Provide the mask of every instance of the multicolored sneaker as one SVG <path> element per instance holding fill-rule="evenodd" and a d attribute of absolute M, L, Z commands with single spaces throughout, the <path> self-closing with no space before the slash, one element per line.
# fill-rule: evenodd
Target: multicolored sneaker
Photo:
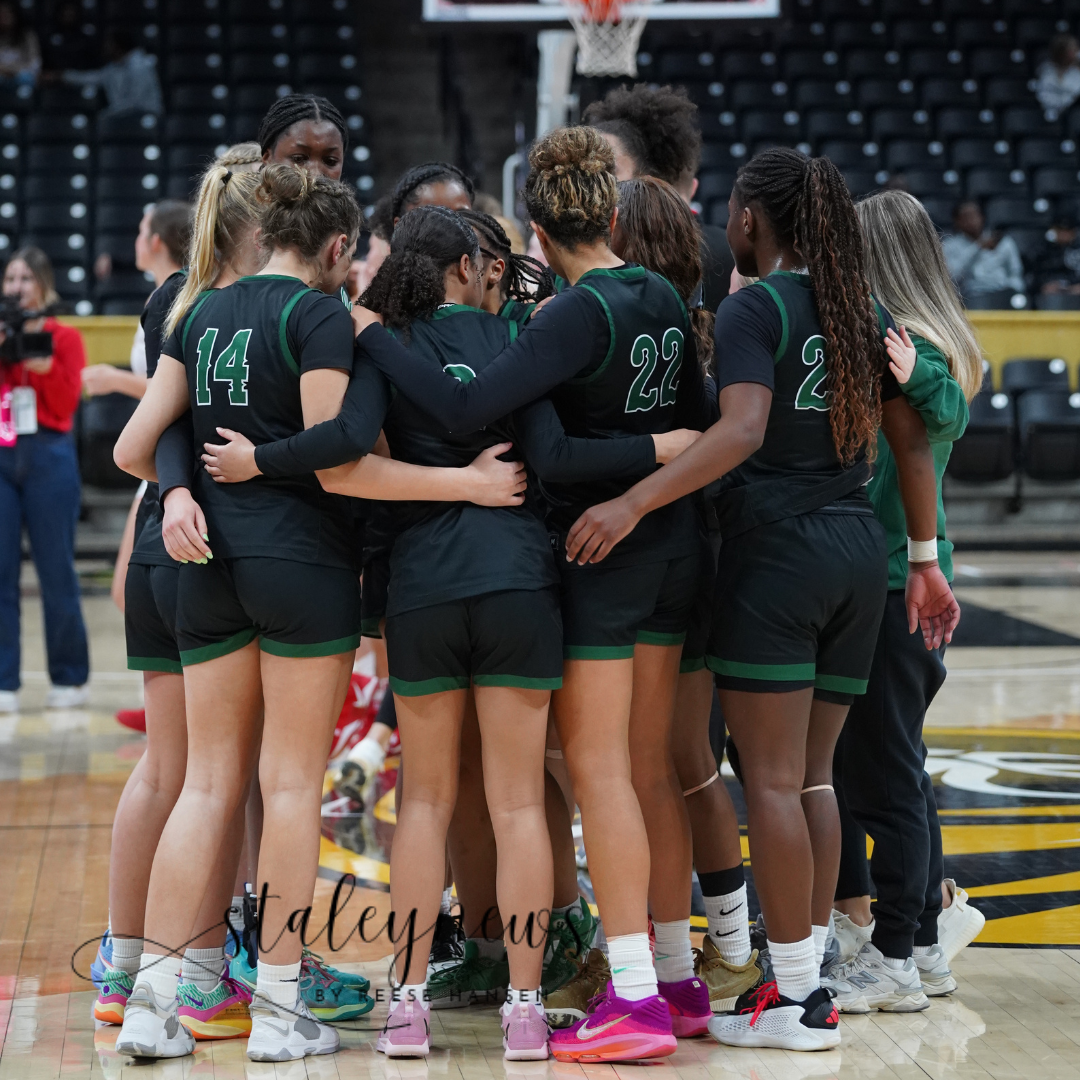
<path fill-rule="evenodd" d="M 570 1027 L 552 1032 L 549 1043 L 551 1052 L 557 1060 L 567 1062 L 595 1062 L 632 1061 L 667 1056 L 677 1051 L 677 1043 L 673 1031 L 668 1004 L 658 995 L 634 1002 L 617 997 L 613 985 L 609 983 L 603 996 L 595 998 L 588 1016 Z"/>
<path fill-rule="evenodd" d="M 739 996 L 761 984 L 764 978 L 757 950 L 752 950 L 750 959 L 743 965 L 733 965 L 724 960 L 711 937 L 707 933 L 703 940 L 703 949 L 694 951 L 694 973 L 704 980 L 708 989 L 711 1010 L 717 1013 L 730 1011 L 734 1008 Z"/>
<path fill-rule="evenodd" d="M 504 999 L 509 982 L 509 967 L 505 952 L 500 959 L 491 959 L 480 955 L 476 942 L 469 940 L 465 942 L 463 959 L 457 963 L 430 974 L 427 981 L 427 991 L 430 1007 L 435 1009 L 461 1007 L 472 1004 L 486 1004 L 499 1003 Z"/>
<path fill-rule="evenodd" d="M 333 1054 L 340 1048 L 339 1034 L 333 1027 L 316 1021 L 302 999 L 298 997 L 290 1009 L 273 1003 L 264 993 L 257 992 L 253 995 L 250 1007 L 252 1026 L 246 1049 L 247 1058 L 254 1061 L 279 1061 L 296 1060 L 313 1055 Z"/>
<path fill-rule="evenodd" d="M 371 1011 L 375 1000 L 356 987 L 347 985 L 338 978 L 336 972 L 319 964 L 311 954 L 302 958 L 299 983 L 301 997 L 317 1021 L 342 1021 L 355 1019 Z"/>
<path fill-rule="evenodd" d="M 424 1003 L 408 999 L 392 1003 L 383 1029 L 376 1043 L 376 1050 L 390 1058 L 413 1057 L 426 1057 L 430 1049 L 430 1008 Z"/>
<path fill-rule="evenodd" d="M 584 961 L 575 959 L 576 974 L 566 985 L 543 999 L 548 1023 L 551 1028 L 566 1027 L 586 1017 L 590 1001 L 605 992 L 612 976 L 605 954 L 599 949 L 593 948 L 588 953 Z"/>
<path fill-rule="evenodd" d="M 97 961 L 99 965 L 95 984 L 98 988 L 98 995 L 91 1010 L 94 1020 L 104 1023 L 119 1025 L 123 1023 L 126 1004 L 133 990 L 133 976 L 112 965 L 109 961 L 104 959 L 99 951 Z"/>
<path fill-rule="evenodd" d="M 819 987 L 800 1003 L 780 996 L 775 980 L 759 986 L 741 996 L 733 1013 L 715 1016 L 708 1024 L 708 1030 L 719 1043 L 732 1046 L 774 1048 L 799 1051 L 827 1050 L 840 1044 L 838 1015 L 829 990 Z"/>
<path fill-rule="evenodd" d="M 236 1038 L 250 1034 L 252 1024 L 249 1009 L 252 994 L 246 985 L 226 976 L 211 991 L 203 991 L 195 983 L 181 982 L 178 988 L 178 1018 L 197 1040 L 212 1040 Z"/>
<path fill-rule="evenodd" d="M 90 974 L 93 985 L 100 990 L 101 984 L 112 961 L 113 951 L 113 940 L 108 929 L 103 934 L 101 940 L 90 969 Z"/>
<path fill-rule="evenodd" d="M 250 964 L 246 950 L 241 949 L 240 953 L 229 960 L 227 974 L 234 981 L 243 985 L 248 990 L 249 994 L 253 994 L 257 986 L 257 966 Z"/>
<path fill-rule="evenodd" d="M 549 1032 L 544 1010 L 534 1004 L 522 1002 L 508 1003 L 501 1007 L 500 1016 L 503 1033 L 504 1058 L 511 1061 L 530 1060 L 546 1060 L 549 1056 L 548 1042 Z"/>
<path fill-rule="evenodd" d="M 708 1030 L 708 1023 L 712 1016 L 708 989 L 703 979 L 697 977 L 675 982 L 658 982 L 659 995 L 667 1002 L 671 1017 L 673 1034 L 678 1038 L 688 1038 L 706 1034 Z"/>
<path fill-rule="evenodd" d="M 544 996 L 548 996 L 567 984 L 576 976 L 579 967 L 578 960 L 587 955 L 595 940 L 599 921 L 592 913 L 586 901 L 582 897 L 578 904 L 572 905 L 566 912 L 552 913 L 546 945 L 541 987 Z"/>
<path fill-rule="evenodd" d="M 366 995 L 370 988 L 370 981 L 365 977 L 359 974 L 347 972 L 327 964 L 321 956 L 309 949 L 303 948 L 302 958 L 309 960 L 346 986 L 355 989 L 360 993 Z"/>

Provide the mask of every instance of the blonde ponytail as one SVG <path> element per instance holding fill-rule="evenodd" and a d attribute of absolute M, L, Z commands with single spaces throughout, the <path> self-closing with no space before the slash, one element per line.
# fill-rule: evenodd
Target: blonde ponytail
<path fill-rule="evenodd" d="M 259 184 L 259 174 L 252 172 L 234 172 L 224 165 L 215 163 L 205 173 L 200 187 L 190 247 L 187 277 L 169 312 L 165 327 L 165 337 L 171 334 L 200 294 L 213 286 L 224 266 L 233 256 L 239 243 L 247 239 L 251 228 L 259 221 L 259 205 L 254 195 Z"/>

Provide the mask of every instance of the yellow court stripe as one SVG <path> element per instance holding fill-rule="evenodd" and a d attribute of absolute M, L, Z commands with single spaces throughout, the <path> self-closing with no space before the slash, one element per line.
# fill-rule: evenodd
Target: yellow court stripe
<path fill-rule="evenodd" d="M 938 817 L 954 816 L 959 817 L 1034 817 L 1038 816 L 1055 817 L 1066 816 L 1080 818 L 1080 805 L 1074 804 L 1044 805 L 1018 807 L 999 807 L 964 809 L 938 809 Z"/>
<path fill-rule="evenodd" d="M 1048 822 L 981 825 L 943 825 L 941 831 L 945 855 L 987 854 L 1001 852 L 1042 850 L 1050 848 L 1080 847 L 1080 822 Z"/>
<path fill-rule="evenodd" d="M 1080 891 L 1080 870 L 1035 878 L 1003 882 L 998 884 L 970 887 L 966 890 L 970 896 L 982 897 L 1022 895 L 1055 892 Z"/>
<path fill-rule="evenodd" d="M 320 837 L 320 845 L 319 866 L 336 872 L 340 874 L 351 873 L 359 880 L 389 885 L 389 864 L 347 850 L 324 837 Z"/>
<path fill-rule="evenodd" d="M 1080 904 L 996 919 L 988 920 L 975 942 L 982 944 L 1067 945 L 1080 945 Z"/>

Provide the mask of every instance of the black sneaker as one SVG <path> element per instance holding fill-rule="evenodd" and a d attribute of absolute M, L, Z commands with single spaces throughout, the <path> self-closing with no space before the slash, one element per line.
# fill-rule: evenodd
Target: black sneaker
<path fill-rule="evenodd" d="M 437 970 L 443 965 L 460 963 L 465 954 L 465 937 L 460 917 L 440 911 L 436 921 L 430 953 L 429 964 Z"/>
<path fill-rule="evenodd" d="M 828 990 L 819 987 L 803 1001 L 794 1001 L 780 995 L 775 982 L 767 982 L 740 995 L 733 1013 L 714 1016 L 707 1025 L 711 1035 L 725 1045 L 748 1047 L 763 1047 L 802 1051 L 824 1050 L 838 1046 L 840 1042 L 838 1015 Z"/>
<path fill-rule="evenodd" d="M 367 782 L 366 774 L 363 767 L 360 763 L 349 760 L 345 760 L 341 766 L 340 775 L 334 787 L 339 794 L 347 797 L 358 805 L 357 813 L 363 813 L 365 808 L 364 793 L 364 788 Z"/>

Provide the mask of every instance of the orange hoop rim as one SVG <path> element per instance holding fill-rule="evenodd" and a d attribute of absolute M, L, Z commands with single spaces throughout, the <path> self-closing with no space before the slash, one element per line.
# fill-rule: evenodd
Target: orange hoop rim
<path fill-rule="evenodd" d="M 619 19 L 620 0 L 568 0 L 568 5 L 579 9 L 581 16 L 585 22 L 603 23 L 612 22 Z"/>

